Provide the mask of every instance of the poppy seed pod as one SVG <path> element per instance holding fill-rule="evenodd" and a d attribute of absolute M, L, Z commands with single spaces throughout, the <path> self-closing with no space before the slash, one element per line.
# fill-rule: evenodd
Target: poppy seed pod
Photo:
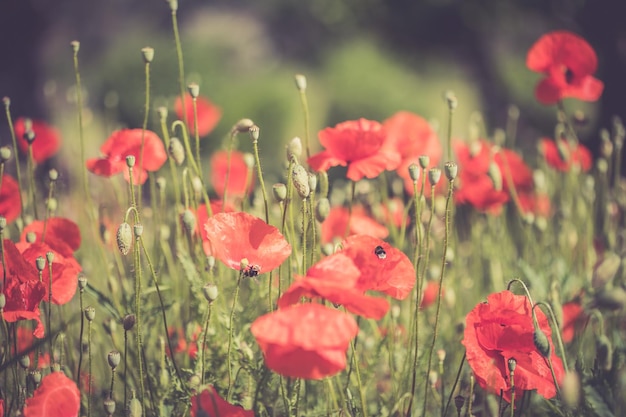
<path fill-rule="evenodd" d="M 150 47 L 145 47 L 141 49 L 142 56 L 144 60 L 144 63 L 150 63 L 153 61 L 154 55 L 154 49 Z"/>
<path fill-rule="evenodd" d="M 28 355 L 24 355 L 19 358 L 19 362 L 20 366 L 24 369 L 28 369 L 29 368 L 31 363 L 30 358 Z"/>
<path fill-rule="evenodd" d="M 116 238 L 118 249 L 122 255 L 127 255 L 130 250 L 132 242 L 132 233 L 131 226 L 125 222 L 119 225 L 116 235 Z"/>
<path fill-rule="evenodd" d="M 29 375 L 31 379 L 35 385 L 39 385 L 42 379 L 41 370 L 40 372 L 37 368 L 29 373 Z"/>
<path fill-rule="evenodd" d="M 299 91 L 305 91 L 307 87 L 307 80 L 305 76 L 301 74 L 296 74 L 294 78 L 296 86 Z"/>
<path fill-rule="evenodd" d="M 4 293 L 0 293 L 0 311 L 4 310 L 3 309 L 6 305 L 6 297 Z"/>
<path fill-rule="evenodd" d="M 455 406 L 457 410 L 458 415 L 460 415 L 460 413 L 465 403 L 465 397 L 461 395 L 458 395 L 454 397 Z"/>
<path fill-rule="evenodd" d="M 430 164 L 430 157 L 427 155 L 420 155 L 418 159 L 419 164 L 422 169 L 427 169 Z"/>
<path fill-rule="evenodd" d="M 170 9 L 172 12 L 176 12 L 178 9 L 178 0 L 165 0 L 168 2 Z"/>
<path fill-rule="evenodd" d="M 218 287 L 214 284 L 206 284 L 203 288 L 203 292 L 204 296 L 207 300 L 210 303 L 214 302 L 217 298 L 219 293 L 218 291 Z"/>
<path fill-rule="evenodd" d="M 123 326 L 125 331 L 131 331 L 134 326 L 136 322 L 136 316 L 133 314 L 127 314 L 123 319 Z"/>
<path fill-rule="evenodd" d="M 127 155 L 125 160 L 128 168 L 131 168 L 135 166 L 136 160 L 135 156 L 131 155 Z"/>
<path fill-rule="evenodd" d="M 31 130 L 26 130 L 23 136 L 23 137 L 30 146 L 34 141 L 36 138 L 35 132 Z"/>
<path fill-rule="evenodd" d="M 48 173 L 49 180 L 52 182 L 56 181 L 58 179 L 58 175 L 59 175 L 57 170 L 55 169 L 50 169 Z"/>
<path fill-rule="evenodd" d="M 188 91 L 192 98 L 197 98 L 199 95 L 199 85 L 196 83 L 190 83 L 187 87 Z"/>
<path fill-rule="evenodd" d="M 309 177 L 307 172 L 303 166 L 299 164 L 295 164 L 292 169 L 292 178 L 294 186 L 301 198 L 306 199 L 310 194 Z"/>
<path fill-rule="evenodd" d="M 76 40 L 70 42 L 70 45 L 74 53 L 76 53 L 79 51 L 80 47 L 80 42 Z"/>
<path fill-rule="evenodd" d="M 428 177 L 430 185 L 433 186 L 437 185 L 441 177 L 441 170 L 437 168 L 431 168 L 428 172 Z"/>
<path fill-rule="evenodd" d="M 415 182 L 419 181 L 421 174 L 421 169 L 415 164 L 413 163 L 409 165 L 408 169 L 411 180 Z"/>
<path fill-rule="evenodd" d="M 12 153 L 11 148 L 7 147 L 8 146 L 4 146 L 0 148 L 0 163 L 4 163 L 10 160 L 12 156 Z"/>
<path fill-rule="evenodd" d="M 107 360 L 109 365 L 112 369 L 115 369 L 119 364 L 121 359 L 121 355 L 119 351 L 110 351 L 107 356 Z"/>
<path fill-rule="evenodd" d="M 168 111 L 167 107 L 163 106 L 161 106 L 157 108 L 157 113 L 159 116 L 160 121 L 164 121 L 166 120 L 168 115 Z"/>
<path fill-rule="evenodd" d="M 142 224 L 135 224 L 133 227 L 134 234 L 137 239 L 143 235 L 144 228 Z"/>
<path fill-rule="evenodd" d="M 453 91 L 448 90 L 447 92 L 446 90 L 444 97 L 447 103 L 449 110 L 453 110 L 457 108 L 458 104 L 458 100 L 456 96 Z"/>
<path fill-rule="evenodd" d="M 454 180 L 457 176 L 458 172 L 458 165 L 454 162 L 450 162 L 445 163 L 444 169 L 447 179 L 450 181 Z"/>
<path fill-rule="evenodd" d="M 40 273 L 42 271 L 45 269 L 45 258 L 41 256 L 36 258 L 36 267 Z"/>
<path fill-rule="evenodd" d="M 88 282 L 87 277 L 83 274 L 81 273 L 78 277 L 78 286 L 81 291 L 83 291 L 86 287 Z"/>
<path fill-rule="evenodd" d="M 84 309 L 85 318 L 90 322 L 92 322 L 95 318 L 95 308 L 91 306 L 89 306 Z"/>
<path fill-rule="evenodd" d="M 110 416 L 111 416 L 115 413 L 116 405 L 115 401 L 109 397 L 104 400 L 103 405 L 105 412 Z"/>
<path fill-rule="evenodd" d="M 182 165 L 185 160 L 185 153 L 184 148 L 180 140 L 176 137 L 172 137 L 170 140 L 170 143 L 168 147 L 168 152 L 170 156 L 178 166 Z"/>
<path fill-rule="evenodd" d="M 49 264 L 53 263 L 54 259 L 54 253 L 50 251 L 46 252 L 46 260 Z"/>
<path fill-rule="evenodd" d="M 515 369 L 517 365 L 517 361 L 513 358 L 510 358 L 507 363 L 508 367 L 510 373 L 514 373 Z"/>

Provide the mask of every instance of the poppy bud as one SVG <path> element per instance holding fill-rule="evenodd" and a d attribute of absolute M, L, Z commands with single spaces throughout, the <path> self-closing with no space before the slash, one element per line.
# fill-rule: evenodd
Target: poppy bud
<path fill-rule="evenodd" d="M 182 222 L 187 232 L 191 234 L 194 230 L 196 225 L 196 218 L 194 214 L 191 210 L 187 209 L 183 212 L 182 216 Z"/>
<path fill-rule="evenodd" d="M 24 140 L 30 145 L 33 143 L 36 138 L 35 132 L 31 130 L 26 130 L 23 136 Z"/>
<path fill-rule="evenodd" d="M 0 293 L 0 313 L 6 305 L 6 297 L 4 293 Z"/>
<path fill-rule="evenodd" d="M 450 181 L 454 180 L 457 176 L 458 172 L 458 165 L 454 162 L 447 162 L 444 167 L 444 169 L 447 179 Z"/>
<path fill-rule="evenodd" d="M 132 242 L 132 231 L 130 225 L 124 221 L 118 228 L 116 235 L 118 249 L 122 255 L 127 255 L 130 250 Z"/>
<path fill-rule="evenodd" d="M 86 276 L 82 273 L 78 276 L 78 286 L 81 291 L 82 291 L 86 288 L 88 280 L 87 280 Z"/>
<path fill-rule="evenodd" d="M 80 42 L 76 40 L 70 42 L 71 47 L 74 53 L 76 53 L 79 51 L 80 47 Z"/>
<path fill-rule="evenodd" d="M 457 408 L 457 414 L 460 415 L 462 409 L 465 403 L 465 397 L 461 395 L 457 395 L 454 399 L 456 410 Z"/>
<path fill-rule="evenodd" d="M 115 401 L 109 397 L 104 400 L 103 405 L 105 412 L 110 416 L 111 416 L 115 413 L 116 405 Z"/>
<path fill-rule="evenodd" d="M 170 156 L 178 166 L 182 165 L 185 160 L 185 153 L 184 148 L 180 140 L 176 137 L 172 137 L 169 144 L 168 148 L 168 152 Z"/>
<path fill-rule="evenodd" d="M 260 129 L 257 125 L 253 125 L 249 130 L 250 134 L 253 139 L 253 143 L 255 143 L 258 141 L 260 134 Z"/>
<path fill-rule="evenodd" d="M 232 131 L 236 133 L 244 133 L 249 132 L 252 127 L 254 126 L 254 122 L 250 119 L 246 118 L 242 119 L 241 119 L 233 126 Z"/>
<path fill-rule="evenodd" d="M 613 352 L 611 343 L 607 336 L 603 334 L 598 339 L 596 343 L 596 358 L 598 362 L 599 368 L 605 371 L 610 371 L 612 367 L 613 357 Z"/>
<path fill-rule="evenodd" d="M 174 12 L 176 12 L 178 8 L 178 0 L 167 0 L 168 3 L 171 11 Z"/>
<path fill-rule="evenodd" d="M 141 402 L 135 397 L 134 393 L 133 392 L 133 398 L 129 401 L 126 412 L 127 417 L 142 417 L 143 413 Z M 170 0 L 171 3 L 175 0 Z"/>
<path fill-rule="evenodd" d="M 570 408 L 575 408 L 579 405 L 581 392 L 581 388 L 580 379 L 577 373 L 573 371 L 570 371 L 565 374 L 561 386 L 563 400 Z"/>
<path fill-rule="evenodd" d="M 131 168 L 135 166 L 136 160 L 135 156 L 131 155 L 127 155 L 129 156 L 126 156 L 126 163 L 128 168 Z"/>
<path fill-rule="evenodd" d="M 4 106 L 8 108 L 9 106 L 10 108 L 11 100 L 8 96 L 4 96 L 2 99 Z"/>
<path fill-rule="evenodd" d="M 312 173 L 308 173 L 308 177 L 309 187 L 311 191 L 311 192 L 315 192 L 315 191 L 317 187 L 317 177 L 316 175 Z"/>
<path fill-rule="evenodd" d="M 293 157 L 297 159 L 301 157 L 303 149 L 301 139 L 298 137 L 294 137 L 289 143 L 287 146 L 287 158 L 290 162 Z"/>
<path fill-rule="evenodd" d="M 95 318 L 95 308 L 91 306 L 89 306 L 84 309 L 85 318 L 90 322 L 92 322 Z"/>
<path fill-rule="evenodd" d="M 428 176 L 429 182 L 431 186 L 435 186 L 439 181 L 441 177 L 441 170 L 437 168 L 431 168 L 428 172 Z"/>
<path fill-rule="evenodd" d="M 517 363 L 516 359 L 512 358 L 510 358 L 507 363 L 508 367 L 510 373 L 513 374 L 516 368 Z"/>
<path fill-rule="evenodd" d="M 430 164 L 430 157 L 427 155 L 420 155 L 418 159 L 419 164 L 422 169 L 427 169 Z"/>
<path fill-rule="evenodd" d="M 141 49 L 142 56 L 144 60 L 144 63 L 151 63 L 154 57 L 154 49 L 150 47 L 145 47 Z"/>
<path fill-rule="evenodd" d="M 310 194 L 310 189 L 308 179 L 308 174 L 303 166 L 299 164 L 295 164 L 292 169 L 292 178 L 294 186 L 301 198 L 306 199 Z"/>
<path fill-rule="evenodd" d="M 45 268 L 45 258 L 41 256 L 40 256 L 36 258 L 36 266 L 39 272 L 42 272 Z"/>
<path fill-rule="evenodd" d="M 447 103 L 449 110 L 455 110 L 458 105 L 458 101 L 453 91 L 449 90 L 445 92 L 444 97 Z"/>
<path fill-rule="evenodd" d="M 296 74 L 294 78 L 296 86 L 299 91 L 305 91 L 307 87 L 307 80 L 305 76 L 301 74 Z"/>
<path fill-rule="evenodd" d="M 191 179 L 191 183 L 193 191 L 197 194 L 200 195 L 203 189 L 203 185 L 202 181 L 200 177 L 199 177 L 196 176 Z"/>
<path fill-rule="evenodd" d="M 328 197 L 329 185 L 328 175 L 326 171 L 321 171 L 317 174 L 319 175 L 320 185 L 320 194 L 322 198 Z"/>
<path fill-rule="evenodd" d="M 535 325 L 535 329 L 533 335 L 533 340 L 534 344 L 538 351 L 543 357 L 548 358 L 551 353 L 551 347 L 547 336 L 539 327 Z"/>
<path fill-rule="evenodd" d="M 38 369 L 34 369 L 36 370 L 31 371 L 29 375 L 34 384 L 37 386 L 40 384 L 42 378 L 41 371 L 38 370 Z"/>
<path fill-rule="evenodd" d="M 12 153 L 11 148 L 7 147 L 8 146 L 4 146 L 0 148 L 0 163 L 4 163 L 10 160 L 12 156 Z"/>
<path fill-rule="evenodd" d="M 131 331 L 134 326 L 136 322 L 136 316 L 133 314 L 127 314 L 123 319 L 123 326 L 125 331 Z"/>
<path fill-rule="evenodd" d="M 167 118 L 168 114 L 168 110 L 167 107 L 163 106 L 159 106 L 157 109 L 157 113 L 159 116 L 160 121 L 164 122 Z"/>
<path fill-rule="evenodd" d="M 199 95 L 199 85 L 196 83 L 190 83 L 187 87 L 188 91 L 192 98 L 196 99 Z"/>
<path fill-rule="evenodd" d="M 492 162 L 489 165 L 487 174 L 492 182 L 495 191 L 501 191 L 503 186 L 503 182 L 502 175 L 500 169 L 496 163 Z"/>
<path fill-rule="evenodd" d="M 30 357 L 27 355 L 25 355 L 19 358 L 19 362 L 20 366 L 24 369 L 28 369 L 30 366 Z"/>
<path fill-rule="evenodd" d="M 409 165 L 408 169 L 411 180 L 415 182 L 419 181 L 419 179 L 421 175 L 421 169 L 414 163 L 413 163 Z"/>
<path fill-rule="evenodd" d="M 315 212 L 316 219 L 320 222 L 320 223 L 325 221 L 328 216 L 330 211 L 330 203 L 328 199 L 326 198 L 323 198 L 319 199 L 316 205 Z"/>
<path fill-rule="evenodd" d="M 217 299 L 218 295 L 218 287 L 214 284 L 206 284 L 203 288 L 203 292 L 204 296 L 207 300 L 210 303 L 214 302 Z"/>
<path fill-rule="evenodd" d="M 273 191 L 274 197 L 276 201 L 281 202 L 285 200 L 287 196 L 287 190 L 285 184 L 279 183 L 273 185 Z"/>
<path fill-rule="evenodd" d="M 107 360 L 109 365 L 112 369 L 115 369 L 119 364 L 121 359 L 121 355 L 119 351 L 110 351 L 107 356 Z"/>

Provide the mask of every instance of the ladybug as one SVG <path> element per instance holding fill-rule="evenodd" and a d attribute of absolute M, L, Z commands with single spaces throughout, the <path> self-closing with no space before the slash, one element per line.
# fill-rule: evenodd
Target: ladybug
<path fill-rule="evenodd" d="M 386 252 L 382 246 L 378 245 L 379 246 L 376 246 L 374 250 L 374 254 L 380 259 L 385 259 L 387 255 Z"/>

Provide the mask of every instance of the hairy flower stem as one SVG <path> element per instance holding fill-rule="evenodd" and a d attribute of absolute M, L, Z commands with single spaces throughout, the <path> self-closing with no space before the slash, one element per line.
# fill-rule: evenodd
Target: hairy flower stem
<path fill-rule="evenodd" d="M 78 55 L 80 43 L 77 41 L 72 42 L 74 71 L 76 84 L 75 85 L 78 123 L 78 129 L 80 145 L 80 151 L 83 176 L 82 174 L 83 191 L 88 204 L 88 218 L 92 220 L 92 211 L 93 203 L 91 199 L 91 195 L 88 188 L 88 181 L 86 163 L 84 139 L 83 120 L 83 104 L 81 80 L 79 65 Z"/>
<path fill-rule="evenodd" d="M 229 146 L 227 156 L 227 167 L 224 182 L 224 192 L 222 198 L 222 212 L 225 210 L 227 198 L 228 190 L 228 186 L 230 178 L 231 166 L 232 153 L 233 149 L 234 141 L 237 131 L 236 129 L 232 129 L 229 138 Z"/>
<path fill-rule="evenodd" d="M 242 270 L 238 273 L 238 277 L 234 294 L 230 317 L 229 322 L 229 334 L 227 354 L 228 382 L 228 386 L 227 401 L 231 401 L 232 390 L 233 386 L 232 371 L 232 361 L 231 354 L 232 350 L 233 334 L 233 328 L 235 316 L 236 307 L 237 305 L 241 282 L 244 275 L 244 271 Z"/>
<path fill-rule="evenodd" d="M 307 222 L 308 224 L 307 206 L 308 198 L 302 201 L 302 275 L 304 276 L 306 275 L 307 267 Z"/>
<path fill-rule="evenodd" d="M 344 233 L 344 238 L 348 236 L 350 233 L 350 227 L 352 216 L 354 200 L 355 200 L 356 188 L 356 183 L 355 181 L 351 181 L 351 186 L 350 199 L 348 203 L 349 204 L 348 209 L 348 219 L 346 225 L 346 229 Z"/>
<path fill-rule="evenodd" d="M 207 316 L 206 316 L 204 329 L 202 342 L 200 355 L 201 367 L 201 385 L 204 385 L 205 381 L 205 356 L 207 337 L 208 330 L 211 317 L 212 309 L 212 302 L 208 302 L 208 307 Z"/>
<path fill-rule="evenodd" d="M 198 165 L 200 171 L 202 172 L 202 164 L 200 156 L 200 142 L 198 128 L 198 122 L 197 101 L 197 97 L 194 96 L 192 99 L 193 111 L 194 134 L 195 144 L 196 158 Z"/>
<path fill-rule="evenodd" d="M 4 97 L 3 100 L 5 106 L 5 110 L 7 121 L 9 127 L 10 133 L 12 140 L 13 150 L 16 160 L 15 164 L 16 168 L 17 179 L 19 190 L 22 190 L 23 188 L 20 165 L 18 158 L 18 149 L 14 126 L 12 120 L 10 108 L 10 100 L 8 97 Z M 24 207 L 22 196 L 22 192 L 19 192 L 20 206 Z M 24 219 L 23 215 L 24 211 L 22 210 L 20 214 L 23 221 Z"/>
<path fill-rule="evenodd" d="M 305 133 L 304 131 L 305 146 L 307 159 L 311 157 L 310 146 L 310 115 L 307 97 L 306 93 L 306 89 L 300 89 L 299 94 L 303 112 L 304 118 L 304 123 Z"/>
<path fill-rule="evenodd" d="M 176 8 L 172 7 L 171 12 L 172 24 L 175 41 L 176 48 L 179 78 L 180 97 L 181 101 L 182 113 L 186 117 L 185 92 L 185 77 L 184 64 L 183 53 L 180 38 L 177 19 L 177 12 Z M 193 160 L 193 156 L 189 155 L 192 158 Z"/>
<path fill-rule="evenodd" d="M 47 325 L 49 345 L 49 353 L 51 360 L 53 357 L 53 348 L 52 329 L 51 325 L 52 319 L 51 321 L 52 309 L 52 285 L 53 273 L 52 262 L 48 262 L 49 281 L 48 286 L 48 304 Z"/>
<path fill-rule="evenodd" d="M 432 365 L 432 358 L 435 347 L 438 333 L 443 290 L 443 281 L 445 276 L 447 252 L 449 242 L 452 210 L 451 209 L 454 184 L 454 179 L 450 179 L 448 185 L 448 190 L 445 208 L 445 229 L 443 241 L 443 249 L 439 282 L 439 293 L 438 293 L 432 342 L 430 347 L 426 373 L 427 377 L 430 373 Z M 426 416 L 428 392 L 428 386 L 427 384 L 424 395 L 423 410 L 422 415 Z M 432 194 L 432 198 L 434 199 L 434 194 Z"/>
<path fill-rule="evenodd" d="M 450 404 L 452 400 L 452 397 L 455 391 L 458 384 L 466 357 L 466 353 L 465 352 L 460 362 L 458 371 L 457 372 L 453 386 L 451 387 L 447 402 L 444 410 L 442 416 L 446 416 Z M 460 415 L 460 410 L 458 414 Z"/>
<path fill-rule="evenodd" d="M 36 194 L 35 175 L 34 161 L 32 143 L 28 145 L 27 170 L 29 181 L 29 189 L 31 196 L 31 203 L 33 207 L 34 218 L 37 219 L 39 218 L 37 208 Z"/>
<path fill-rule="evenodd" d="M 145 133 L 147 129 L 149 115 L 150 103 L 150 62 L 146 60 L 145 65 L 145 92 L 144 115 L 142 126 L 141 141 L 138 163 L 138 165 L 143 171 L 143 166 L 145 142 Z M 138 187 L 138 198 L 139 204 L 141 204 L 142 198 L 142 187 Z"/>
<path fill-rule="evenodd" d="M 141 319 L 141 307 L 142 285 L 142 273 L 140 253 L 139 242 L 140 238 L 136 238 L 135 244 L 133 248 L 134 258 L 135 282 L 135 296 L 136 336 L 136 340 L 138 360 L 139 379 L 140 387 L 140 393 L 141 403 L 145 405 L 144 381 L 143 377 L 142 342 Z"/>
<path fill-rule="evenodd" d="M 255 160 L 255 164 L 257 168 L 257 173 L 262 192 L 264 202 L 265 216 L 266 223 L 270 224 L 269 223 L 269 215 L 268 198 L 263 176 L 258 146 L 258 127 L 254 126 L 250 129 L 250 134 L 253 139 L 253 148 Z"/>
<path fill-rule="evenodd" d="M 84 309 L 83 301 L 84 289 L 80 287 L 79 294 L 80 321 L 79 344 L 80 342 L 79 355 L 78 366 L 76 374 L 76 383 L 79 388 L 80 386 L 80 380 L 81 370 L 83 355 L 83 351 L 82 346 L 84 330 L 84 322 L 85 318 L 83 313 Z"/>
<path fill-rule="evenodd" d="M 92 321 L 88 320 L 88 368 L 89 369 L 88 374 L 88 385 L 87 408 L 87 417 L 91 417 L 92 386 L 93 375 L 92 372 L 92 350 L 91 341 Z"/>
<path fill-rule="evenodd" d="M 361 404 L 362 414 L 363 417 L 367 417 L 366 397 L 364 388 L 362 382 L 360 372 L 360 368 L 358 362 L 356 347 L 356 343 L 353 339 L 350 344 L 352 352 L 351 370 L 353 368 L 355 371 Z"/>

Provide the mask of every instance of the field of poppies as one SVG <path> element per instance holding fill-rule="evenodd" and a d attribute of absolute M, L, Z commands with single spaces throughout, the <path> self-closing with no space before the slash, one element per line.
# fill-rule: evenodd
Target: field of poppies
<path fill-rule="evenodd" d="M 578 102 L 594 102 L 602 96 L 605 84 L 594 76 L 599 62 L 592 45 L 575 33 L 557 30 L 539 36 L 526 55 L 527 70 L 542 74 L 534 88 L 536 100 L 554 111 L 554 130 L 543 132 L 534 153 L 516 149 L 520 112 L 511 106 L 505 127 L 487 126 L 477 113 L 468 123 L 454 118 L 461 103 L 451 90 L 442 94 L 448 117 L 436 127 L 419 114 L 400 109 L 381 122 L 362 117 L 327 127 L 313 125 L 305 75 L 294 75 L 293 97 L 302 110 L 300 137 L 285 138 L 271 159 L 260 157 L 264 128 L 242 114 L 240 120 L 223 120 L 221 106 L 203 95 L 198 84 L 187 84 L 174 0 L 170 2 L 180 78 L 171 80 L 181 93 L 165 106 L 156 106 L 151 99 L 153 48 L 143 48 L 145 99 L 143 124 L 112 131 L 98 142 L 100 155 L 89 152 L 95 137 L 86 129 L 79 42 L 73 40 L 68 58 L 74 65 L 75 144 L 64 141 L 65 133 L 44 121 L 11 116 L 11 97 L 3 98 L 9 128 L 0 147 L 0 230 L 3 277 L 0 283 L 0 417 L 164 416 L 425 416 L 622 416 L 626 414 L 626 279 L 622 256 L 625 252 L 626 181 L 621 175 L 625 129 L 619 117 L 597 133 L 597 156 L 578 141 L 587 116 L 576 110 Z M 219 149 L 208 154 L 205 144 L 218 124 L 231 126 Z M 55 166 L 60 147 L 78 147 L 80 157 L 67 166 Z M 268 171 L 280 172 L 280 181 L 272 184 L 263 177 Z"/>

